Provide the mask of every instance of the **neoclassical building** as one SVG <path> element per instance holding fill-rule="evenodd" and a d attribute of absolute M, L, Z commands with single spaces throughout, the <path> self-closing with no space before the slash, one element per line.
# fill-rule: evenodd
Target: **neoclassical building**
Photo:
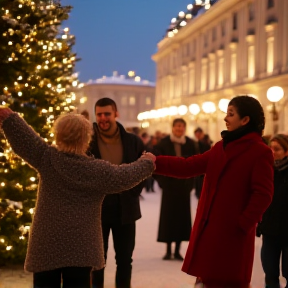
<path fill-rule="evenodd" d="M 91 121 L 95 122 L 95 114 L 94 107 L 97 100 L 101 98 L 107 97 L 112 99 L 116 102 L 119 113 L 119 117 L 118 121 L 126 128 L 139 127 L 142 125 L 137 120 L 137 116 L 143 109 L 150 110 L 155 106 L 155 83 L 146 80 L 142 80 L 139 76 L 135 76 L 133 71 L 129 72 L 131 76 L 120 75 L 115 71 L 111 77 L 104 76 L 101 78 L 94 80 L 90 80 L 86 83 L 75 90 L 76 97 L 79 102 L 77 108 L 80 113 L 84 110 L 88 111 Z"/>
<path fill-rule="evenodd" d="M 264 107 L 267 121 L 264 133 L 270 135 L 276 132 L 288 132 L 288 0 L 216 0 L 212 1 L 202 0 L 197 0 L 196 3 L 188 5 L 186 10 L 179 12 L 178 16 L 172 20 L 165 37 L 158 44 L 158 51 L 151 57 L 156 63 L 157 72 L 155 108 L 138 116 L 141 121 L 148 122 L 153 129 L 169 132 L 172 118 L 182 116 L 188 121 L 188 134 L 192 135 L 193 129 L 197 126 L 203 127 L 213 140 L 219 140 L 221 131 L 225 129 L 223 118 L 225 117 L 225 104 L 227 108 L 227 101 L 237 94 L 254 94 Z M 276 102 L 268 101 L 267 90 L 274 86 L 280 87 L 270 90 L 269 98 Z M 285 95 L 281 98 L 281 92 Z M 219 101 L 222 105 L 220 110 Z"/>

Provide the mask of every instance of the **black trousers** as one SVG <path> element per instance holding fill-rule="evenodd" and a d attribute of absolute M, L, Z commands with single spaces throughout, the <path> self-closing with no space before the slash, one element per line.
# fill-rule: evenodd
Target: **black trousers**
<path fill-rule="evenodd" d="M 53 270 L 40 272 L 33 274 L 33 288 L 61 288 L 61 278 L 63 281 L 63 288 L 90 288 L 90 281 L 91 267 L 66 267 Z"/>
<path fill-rule="evenodd" d="M 281 253 L 282 255 L 282 276 L 288 280 L 288 243 L 284 243 L 283 239 L 279 237 L 275 237 L 266 235 L 262 235 L 263 242 L 261 250 L 261 260 L 263 268 L 265 275 L 265 280 L 267 288 L 279 288 L 280 265 Z M 288 284 L 285 285 L 288 287 Z"/>
<path fill-rule="evenodd" d="M 132 261 L 132 256 L 135 245 L 135 238 L 136 226 L 135 222 L 128 224 L 122 225 L 120 221 L 121 220 L 110 223 L 102 222 L 102 227 L 104 247 L 104 256 L 106 262 L 107 256 L 108 246 L 108 242 L 110 231 L 112 229 L 113 242 L 114 246 L 117 269 L 116 267 L 115 288 L 130 288 L 131 286 Z M 104 268 L 100 270 L 92 271 L 92 288 L 104 288 Z"/>

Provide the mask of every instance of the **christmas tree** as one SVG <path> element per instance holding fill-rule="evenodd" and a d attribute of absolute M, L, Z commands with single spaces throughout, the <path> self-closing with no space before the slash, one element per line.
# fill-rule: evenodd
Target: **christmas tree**
<path fill-rule="evenodd" d="M 20 114 L 35 130 L 42 137 L 49 143 L 53 143 L 53 135 L 51 128 L 55 118 L 60 114 L 74 110 L 75 95 L 70 87 L 78 85 L 77 75 L 73 72 L 75 67 L 76 55 L 72 52 L 72 48 L 75 43 L 75 37 L 69 33 L 69 28 L 62 29 L 61 25 L 68 17 L 72 7 L 68 6 L 61 6 L 60 1 L 44 0 L 0 0 L 0 104 L 9 107 Z M 31 168 L 13 152 L 3 136 L 1 136 L 0 161 L 0 265 L 15 264 L 23 263 L 25 257 L 29 232 L 35 206 L 38 180 L 36 171 Z M 48 234 L 54 231 L 47 231 Z"/>

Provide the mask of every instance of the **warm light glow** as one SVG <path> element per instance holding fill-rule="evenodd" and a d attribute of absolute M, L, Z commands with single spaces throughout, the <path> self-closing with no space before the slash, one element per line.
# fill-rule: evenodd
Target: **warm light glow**
<path fill-rule="evenodd" d="M 185 17 L 185 13 L 186 12 L 180 11 L 178 15 L 180 18 L 181 18 Z"/>
<path fill-rule="evenodd" d="M 134 77 L 135 75 L 135 71 L 129 71 L 128 74 L 129 77 Z"/>
<path fill-rule="evenodd" d="M 186 113 L 187 115 L 188 109 L 186 105 L 182 105 L 178 107 L 178 114 L 182 116 L 184 116 Z"/>
<path fill-rule="evenodd" d="M 174 116 L 178 114 L 178 107 L 176 106 L 172 106 L 168 108 L 169 110 L 169 114 L 170 116 Z"/>
<path fill-rule="evenodd" d="M 178 20 L 176 18 L 172 18 L 171 21 L 171 23 L 174 23 Z"/>
<path fill-rule="evenodd" d="M 284 95 L 284 91 L 282 87 L 278 86 L 272 86 L 274 87 L 270 87 L 267 91 L 267 96 L 268 100 L 272 102 L 276 102 L 280 101 L 283 97 Z"/>
<path fill-rule="evenodd" d="M 195 115 L 199 114 L 200 110 L 200 109 L 199 105 L 195 104 L 191 104 L 189 107 L 189 110 L 192 115 Z"/>
<path fill-rule="evenodd" d="M 180 26 L 184 27 L 185 25 L 186 27 L 187 22 L 186 21 L 182 21 L 180 24 Z"/>
<path fill-rule="evenodd" d="M 87 97 L 83 97 L 80 99 L 80 103 L 83 104 L 87 102 Z"/>
<path fill-rule="evenodd" d="M 202 108 L 204 112 L 208 114 L 213 113 L 216 111 L 216 107 L 214 103 L 210 101 L 206 101 L 208 102 L 204 102 L 202 105 Z"/>
<path fill-rule="evenodd" d="M 189 4 L 187 7 L 188 10 L 192 10 L 193 8 L 193 4 Z"/>
<path fill-rule="evenodd" d="M 136 75 L 135 80 L 136 82 L 140 82 L 141 81 L 141 77 L 137 76 Z"/>
<path fill-rule="evenodd" d="M 225 113 L 227 112 L 228 105 L 230 101 L 229 99 L 221 99 L 219 102 L 218 106 L 221 111 Z"/>

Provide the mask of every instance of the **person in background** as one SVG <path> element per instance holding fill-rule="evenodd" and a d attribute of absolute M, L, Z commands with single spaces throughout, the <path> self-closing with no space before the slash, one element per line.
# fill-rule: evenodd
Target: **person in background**
<path fill-rule="evenodd" d="M 141 135 L 141 138 L 143 142 L 145 151 L 151 151 L 153 150 L 153 146 L 151 142 L 151 138 L 147 132 L 143 132 Z M 145 189 L 147 193 L 151 192 L 155 192 L 154 189 L 154 183 L 155 181 L 153 177 L 150 177 L 145 180 Z"/>
<path fill-rule="evenodd" d="M 199 150 L 199 151 L 201 154 L 211 149 L 213 141 L 212 142 L 208 134 L 205 134 L 202 128 L 199 127 L 194 130 L 194 135 L 198 142 Z"/>
<path fill-rule="evenodd" d="M 169 259 L 184 260 L 180 253 L 181 241 L 188 241 L 190 236 L 192 223 L 191 222 L 190 196 L 194 183 L 193 178 L 189 179 L 177 179 L 173 178 L 154 175 L 157 181 L 162 190 L 161 208 L 157 241 L 166 243 L 166 253 L 162 260 L 171 260 Z M 197 153 L 195 142 L 191 139 L 185 136 L 186 126 L 185 120 L 181 118 L 177 118 L 173 120 L 172 129 L 172 133 L 161 140 L 154 148 L 156 155 L 172 155 L 186 158 Z M 175 249 L 172 255 L 172 245 L 175 241 Z"/>
<path fill-rule="evenodd" d="M 256 225 L 261 219 L 263 214 L 270 204 L 272 200 L 274 190 L 273 185 L 273 156 L 271 150 L 263 141 L 261 137 L 265 126 L 265 118 L 263 109 L 259 101 L 252 97 L 245 95 L 240 95 L 232 99 L 229 103 L 225 120 L 227 129 L 221 133 L 223 139 L 215 144 L 212 148 L 204 153 L 187 158 L 171 156 L 156 156 L 156 174 L 183 179 L 188 179 L 198 175 L 205 174 L 204 182 L 190 239 L 182 270 L 188 274 L 197 277 L 197 282 L 202 281 L 205 287 L 238 288 L 248 288 L 251 280 L 254 252 Z M 173 210 L 168 211 L 173 215 Z M 179 198 L 181 194 L 179 190 Z"/>
<path fill-rule="evenodd" d="M 211 149 L 212 145 L 213 142 L 211 140 L 208 134 L 204 134 L 203 129 L 199 127 L 194 130 L 194 135 L 197 140 L 197 142 L 200 155 L 201 154 Z M 200 175 L 196 177 L 195 178 L 195 194 L 198 199 L 200 198 L 200 196 L 203 184 L 204 176 L 206 175 Z"/>
<path fill-rule="evenodd" d="M 261 261 L 265 276 L 265 280 L 266 288 L 280 288 L 279 278 L 280 274 L 280 260 L 282 257 L 282 274 L 286 281 L 286 288 L 288 287 L 288 208 L 288 136 L 283 134 L 277 134 L 270 141 L 270 147 L 272 151 L 274 159 L 274 194 L 272 202 L 265 213 L 264 213 L 262 221 L 258 224 L 257 231 L 257 236 L 262 235 Z"/>
<path fill-rule="evenodd" d="M 89 112 L 87 110 L 84 110 L 79 114 L 83 115 L 88 121 L 90 119 Z"/>
<path fill-rule="evenodd" d="M 110 231 L 112 231 L 116 262 L 116 266 L 115 288 L 131 288 L 132 261 L 132 257 L 135 245 L 136 221 L 141 218 L 139 197 L 145 183 L 144 181 L 132 189 L 127 190 L 123 188 L 123 194 L 107 195 L 103 201 L 102 210 L 102 230 L 105 261 L 107 258 L 108 242 Z M 116 121 L 118 114 L 116 103 L 111 98 L 100 98 L 95 105 L 95 109 L 96 123 L 93 123 L 94 134 L 88 150 L 96 159 L 103 159 L 113 164 L 130 163 L 138 159 L 142 154 L 144 150 L 144 145 L 140 138 L 134 134 L 127 132 L 121 124 Z M 93 288 L 104 288 L 104 267 L 103 269 L 92 271 L 92 282 Z M 127 177 L 131 177 L 128 173 Z"/>
<path fill-rule="evenodd" d="M 101 233 L 101 207 L 105 194 L 119 193 L 136 185 L 151 174 L 153 170 L 152 158 L 147 157 L 142 161 L 143 157 L 132 164 L 114 165 L 102 160 L 95 159 L 86 155 L 86 151 L 91 137 L 92 131 L 90 122 L 81 115 L 72 113 L 61 116 L 54 122 L 54 130 L 56 146 L 49 146 L 18 114 L 7 108 L 0 108 L 0 124 L 14 152 L 24 159 L 31 166 L 38 171 L 40 178 L 35 210 L 28 241 L 28 248 L 24 267 L 26 271 L 33 272 L 33 288 L 59 288 L 63 278 L 63 287 L 84 288 L 90 288 L 90 274 L 92 266 L 101 269 L 104 265 L 104 254 Z"/>

